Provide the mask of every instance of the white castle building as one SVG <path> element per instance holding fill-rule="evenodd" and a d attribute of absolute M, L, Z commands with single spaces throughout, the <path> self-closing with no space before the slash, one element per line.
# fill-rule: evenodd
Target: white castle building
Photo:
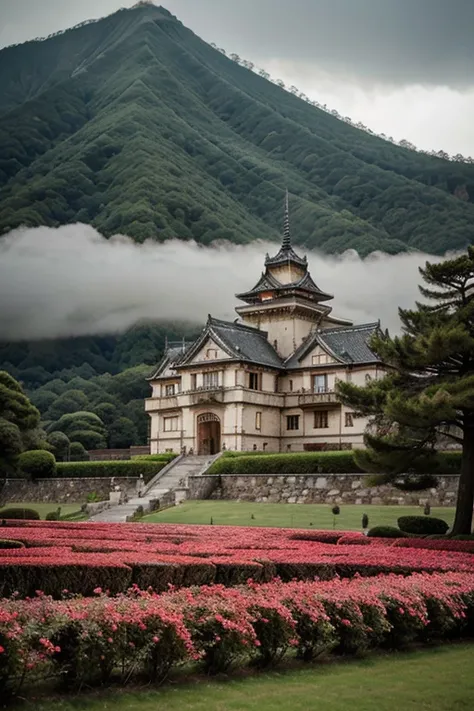
<path fill-rule="evenodd" d="M 236 296 L 244 303 L 236 308 L 238 318 L 232 322 L 209 317 L 200 337 L 192 344 L 168 344 L 164 357 L 149 380 L 153 394 L 144 402 L 151 419 L 150 438 L 150 453 L 192 451 L 196 454 L 213 454 L 223 450 L 263 450 L 277 452 L 346 449 L 363 446 L 363 434 L 367 423 L 364 418 L 357 418 L 339 400 L 335 390 L 336 381 L 341 380 L 363 385 L 371 379 L 383 377 L 383 365 L 369 347 L 369 339 L 379 328 L 379 322 L 357 325 L 333 315 L 328 303 L 333 297 L 320 289 L 309 274 L 306 257 L 300 257 L 291 247 L 287 197 L 282 245 L 275 257 L 266 256 L 264 272 L 251 290 Z"/>

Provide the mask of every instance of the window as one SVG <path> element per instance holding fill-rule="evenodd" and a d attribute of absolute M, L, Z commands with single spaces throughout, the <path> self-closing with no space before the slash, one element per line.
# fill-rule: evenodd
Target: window
<path fill-rule="evenodd" d="M 163 420 L 163 428 L 165 432 L 177 431 L 178 429 L 179 424 L 179 420 L 178 416 L 175 416 L 171 417 L 165 417 Z"/>
<path fill-rule="evenodd" d="M 260 412 L 256 412 L 255 419 L 255 429 L 257 430 L 261 430 L 261 419 L 262 413 Z"/>
<path fill-rule="evenodd" d="M 174 384 L 169 384 L 165 386 L 165 396 L 171 396 L 175 395 L 176 389 L 176 385 Z"/>
<path fill-rule="evenodd" d="M 291 393 L 293 390 L 293 380 L 290 379 L 289 382 L 289 389 Z"/>
<path fill-rule="evenodd" d="M 209 388 L 218 387 L 219 383 L 219 375 L 218 371 L 212 371 L 203 374 L 203 388 Z"/>
<path fill-rule="evenodd" d="M 287 430 L 299 430 L 299 420 L 300 416 L 298 415 L 289 415 L 291 416 L 287 416 Z"/>
<path fill-rule="evenodd" d="M 279 380 L 278 376 L 275 376 L 274 387 L 274 391 L 275 393 L 279 392 Z"/>
<path fill-rule="evenodd" d="M 345 426 L 348 427 L 353 427 L 354 423 L 353 422 L 354 414 L 351 412 L 346 412 L 345 415 Z"/>
<path fill-rule="evenodd" d="M 352 382 L 352 373 L 351 371 L 347 371 L 346 376 L 346 380 L 348 383 Z"/>
<path fill-rule="evenodd" d="M 249 375 L 249 389 L 258 390 L 260 389 L 260 373 L 250 372 Z"/>
<path fill-rule="evenodd" d="M 195 373 L 193 374 L 191 374 L 191 390 L 196 390 L 197 384 L 197 377 Z"/>
<path fill-rule="evenodd" d="M 213 359 L 213 360 L 217 359 L 217 350 L 215 349 L 207 349 L 206 357 L 209 359 Z"/>
<path fill-rule="evenodd" d="M 328 423 L 329 418 L 328 416 L 329 414 L 327 410 L 319 410 L 314 412 L 314 428 L 317 429 L 328 428 L 329 424 Z"/>
<path fill-rule="evenodd" d="M 329 356 L 325 353 L 320 353 L 322 354 L 317 354 L 312 356 L 312 365 L 317 365 L 326 364 L 330 362 L 330 360 Z"/>
<path fill-rule="evenodd" d="M 327 375 L 313 375 L 313 393 L 320 393 L 327 392 Z"/>

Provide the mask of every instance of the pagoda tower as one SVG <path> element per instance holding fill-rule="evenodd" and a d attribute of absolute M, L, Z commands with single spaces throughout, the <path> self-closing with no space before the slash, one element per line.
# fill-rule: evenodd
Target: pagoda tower
<path fill-rule="evenodd" d="M 294 250 L 291 244 L 288 189 L 285 198 L 283 235 L 281 247 L 275 256 L 271 257 L 267 254 L 265 260 L 265 269 L 256 285 L 249 291 L 235 295 L 246 305 L 236 307 L 236 311 L 245 323 L 267 332 L 269 341 L 282 358 L 289 358 L 311 333 L 319 329 L 352 326 L 350 321 L 336 318 L 331 315 L 332 309 L 326 302 L 332 300 L 333 296 L 321 290 L 313 280 L 308 269 L 307 256 L 300 257 Z"/>

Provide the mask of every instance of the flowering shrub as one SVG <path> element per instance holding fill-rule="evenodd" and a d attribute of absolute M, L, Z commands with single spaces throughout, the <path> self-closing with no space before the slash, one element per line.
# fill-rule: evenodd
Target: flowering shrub
<path fill-rule="evenodd" d="M 392 572 L 403 574 L 426 571 L 472 571 L 474 564 L 473 541 L 461 541 L 422 539 L 390 539 L 364 536 L 354 532 L 298 531 L 282 529 L 146 524 L 121 524 L 20 521 L 14 520 L 2 527 L 2 537 L 25 547 L 0 549 L 0 595 L 7 597 L 17 591 L 21 597 L 32 596 L 38 588 L 58 599 L 65 588 L 75 593 L 90 595 L 97 586 L 114 593 L 124 592 L 133 584 L 142 589 L 152 587 L 155 592 L 165 592 L 170 584 L 176 587 L 217 584 L 228 586 L 243 584 L 250 578 L 263 584 L 279 576 L 283 581 L 320 579 L 328 580 L 338 577 L 369 576 Z"/>
<path fill-rule="evenodd" d="M 251 583 L 230 589 L 220 585 L 173 589 L 159 595 L 133 586 L 126 593 L 111 597 L 98 588 L 93 598 L 73 597 L 65 590 L 63 600 L 54 600 L 40 592 L 33 598 L 3 600 L 0 612 L 0 693 L 3 699 L 8 692 L 19 689 L 24 678 L 30 683 L 55 676 L 60 683 L 72 687 L 108 682 L 113 677 L 123 684 L 137 677 L 153 680 L 164 678 L 172 667 L 184 663 L 198 663 L 210 672 L 221 671 L 233 663 L 243 664 L 256 659 L 260 665 L 274 664 L 293 647 L 300 658 L 310 660 L 322 653 L 357 654 L 377 645 L 400 649 L 410 643 L 474 633 L 474 573 L 449 573 L 376 576 L 378 577 L 283 583 L 279 580 L 263 584 Z"/>

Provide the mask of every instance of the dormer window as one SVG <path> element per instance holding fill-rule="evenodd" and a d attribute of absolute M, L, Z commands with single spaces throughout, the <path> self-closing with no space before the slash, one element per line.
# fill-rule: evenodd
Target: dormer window
<path fill-rule="evenodd" d="M 166 397 L 173 396 L 176 394 L 176 384 L 169 384 L 165 386 L 165 395 Z"/>

